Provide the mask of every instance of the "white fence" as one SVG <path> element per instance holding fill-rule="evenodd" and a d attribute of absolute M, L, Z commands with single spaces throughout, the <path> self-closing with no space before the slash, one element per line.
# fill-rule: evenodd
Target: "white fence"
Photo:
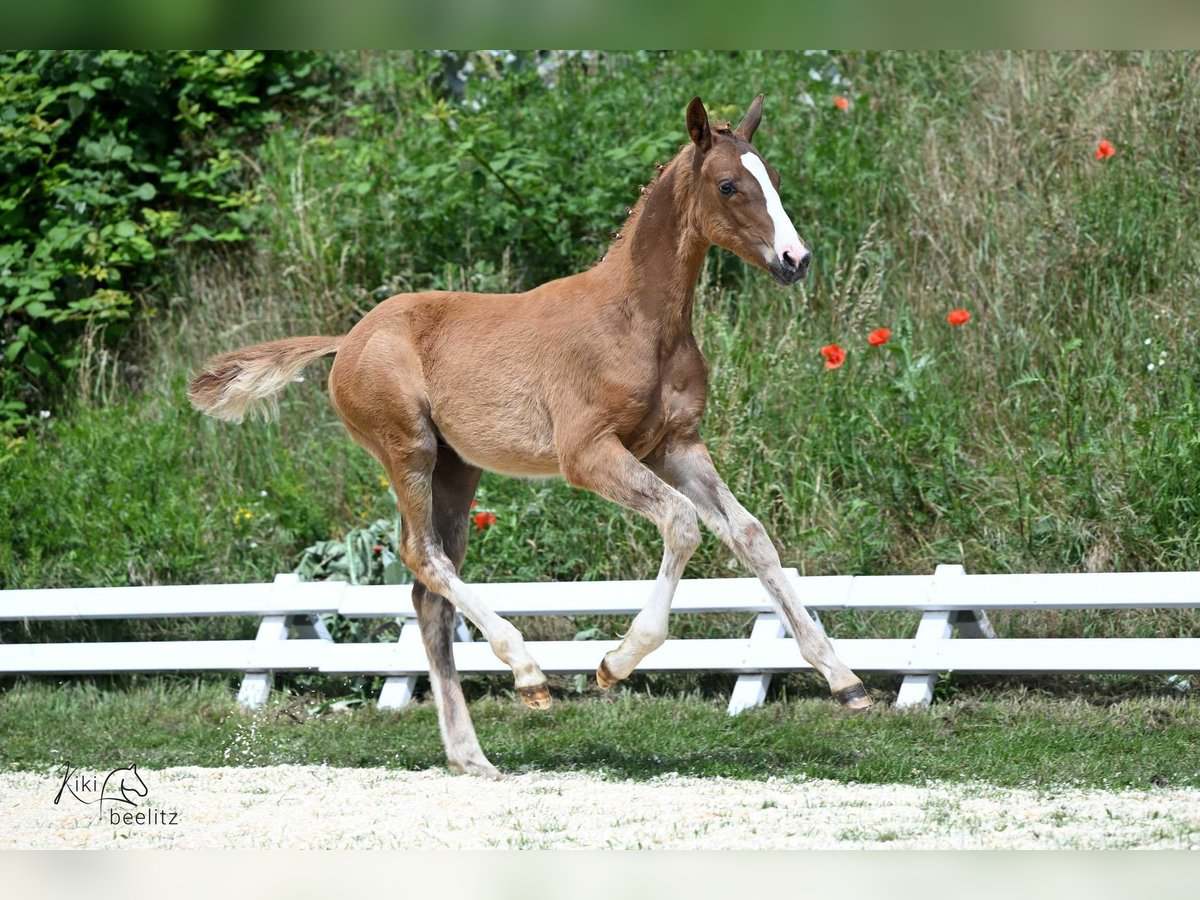
<path fill-rule="evenodd" d="M 219 585 L 0 591 L 0 621 L 229 616 L 262 617 L 255 640 L 0 644 L 0 673 L 94 673 L 197 670 L 246 672 L 238 700 L 250 708 L 264 703 L 276 671 L 388 675 L 378 705 L 398 708 L 411 700 L 416 678 L 429 670 L 407 586 L 353 586 L 340 582 L 301 583 L 292 575 L 279 575 L 273 584 Z M 903 674 L 897 705 L 928 705 L 939 673 L 1200 673 L 1200 638 L 1058 639 L 996 639 L 986 615 L 992 609 L 1049 609 L 1194 608 L 1200 606 L 1200 572 L 1153 573 L 966 575 L 960 566 L 939 566 L 932 576 L 802 576 L 787 570 L 802 600 L 818 621 L 820 611 L 847 610 L 920 610 L 920 624 L 913 639 L 832 639 L 838 654 L 854 671 Z M 640 671 L 719 671 L 739 674 L 728 708 L 731 714 L 763 702 L 772 673 L 809 669 L 755 578 L 684 580 L 671 609 L 675 613 L 743 613 L 756 617 L 747 639 L 670 639 L 641 662 Z M 474 588 L 499 614 L 514 618 L 543 615 L 612 615 L 636 613 L 649 595 L 651 581 L 478 584 Z M 616 641 L 531 641 L 528 647 L 546 673 L 591 673 Z M 396 643 L 336 643 L 319 616 L 334 613 L 353 618 L 394 618 L 401 627 Z M 454 655 L 461 673 L 505 672 L 486 643 L 472 643 L 461 628 Z"/>

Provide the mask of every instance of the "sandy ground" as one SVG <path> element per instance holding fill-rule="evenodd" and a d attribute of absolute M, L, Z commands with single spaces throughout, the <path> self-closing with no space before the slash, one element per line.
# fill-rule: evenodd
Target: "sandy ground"
<path fill-rule="evenodd" d="M 87 792 L 53 801 L 63 779 L 52 772 L 0 772 L 0 847 L 323 848 L 669 848 L 674 849 L 931 848 L 1200 848 L 1200 790 L 1156 788 L 1146 791 L 1010 790 L 984 784 L 860 785 L 821 781 L 746 781 L 666 777 L 649 782 L 614 781 L 582 773 L 516 775 L 495 783 L 434 770 L 420 772 L 304 766 L 252 768 L 174 768 L 141 772 L 148 793 L 133 806 L 107 802 L 103 814 L 82 802 Z M 121 822 L 125 813 L 143 818 Z"/>

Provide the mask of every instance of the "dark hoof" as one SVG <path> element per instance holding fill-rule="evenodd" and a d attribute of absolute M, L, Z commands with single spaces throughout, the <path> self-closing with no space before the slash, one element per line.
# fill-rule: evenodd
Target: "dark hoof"
<path fill-rule="evenodd" d="M 606 690 L 612 687 L 622 680 L 615 675 L 608 666 L 606 657 L 598 667 L 596 672 L 596 676 L 599 687 Z"/>
<path fill-rule="evenodd" d="M 872 701 L 861 682 L 833 693 L 833 697 L 844 707 L 853 710 L 866 710 L 872 706 Z"/>
<path fill-rule="evenodd" d="M 525 706 L 535 710 L 544 710 L 550 708 L 552 700 L 547 685 L 544 683 L 530 687 L 519 687 L 515 689 Z"/>

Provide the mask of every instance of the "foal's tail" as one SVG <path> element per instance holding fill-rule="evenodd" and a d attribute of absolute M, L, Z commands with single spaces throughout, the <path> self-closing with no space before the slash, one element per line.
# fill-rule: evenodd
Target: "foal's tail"
<path fill-rule="evenodd" d="M 312 336 L 268 342 L 247 347 L 210 358 L 202 371 L 193 377 L 188 387 L 188 399 L 194 407 L 211 416 L 231 422 L 241 422 L 249 411 L 257 411 L 266 419 L 273 418 L 277 410 L 276 396 L 290 383 L 296 380 L 302 369 L 317 358 L 335 355 L 344 337 Z"/>

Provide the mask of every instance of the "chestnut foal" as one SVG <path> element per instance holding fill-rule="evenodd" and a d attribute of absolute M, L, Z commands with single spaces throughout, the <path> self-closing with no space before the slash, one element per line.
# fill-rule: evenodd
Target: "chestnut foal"
<path fill-rule="evenodd" d="M 273 413 L 275 397 L 310 361 L 336 354 L 329 381 L 333 402 L 352 437 L 382 463 L 396 492 L 402 523 L 402 560 L 415 576 L 413 599 L 429 661 L 431 681 L 449 764 L 456 771 L 499 776 L 480 748 L 459 683 L 452 652 L 455 607 L 479 628 L 498 657 L 513 669 L 517 692 L 528 707 L 545 710 L 551 703 L 545 677 L 512 624 L 489 609 L 458 576 L 467 544 L 468 511 L 483 469 L 525 478 L 560 475 L 655 522 L 666 548 L 651 596 L 618 647 L 600 661 L 596 679 L 605 689 L 628 677 L 641 660 L 665 641 L 671 600 L 686 563 L 700 541 L 697 514 L 759 578 L 795 636 L 804 658 L 826 678 L 834 697 L 851 709 L 872 704 L 859 678 L 841 662 L 784 577 L 778 554 L 760 522 L 742 507 L 717 473 L 698 431 L 707 396 L 707 366 L 691 330 L 694 287 L 709 246 L 715 244 L 768 271 L 783 286 L 804 278 L 811 255 L 780 204 L 778 178 L 751 143 L 763 110 L 760 94 L 736 129 L 712 126 L 698 96 L 686 110 L 690 140 L 645 192 L 604 258 L 590 270 L 513 295 L 432 292 L 394 296 L 375 307 L 344 337 L 301 337 L 261 344 L 214 357 L 189 385 L 191 404 L 210 415 L 237 422 L 251 409 Z M 487 377 L 478 375 L 478 359 L 489 360 Z"/>

